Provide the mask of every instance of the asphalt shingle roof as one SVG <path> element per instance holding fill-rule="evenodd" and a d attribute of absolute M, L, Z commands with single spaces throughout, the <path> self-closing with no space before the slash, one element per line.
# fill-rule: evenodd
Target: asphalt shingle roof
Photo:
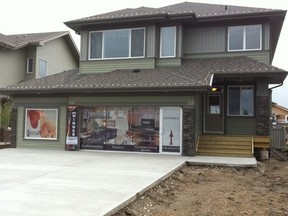
<path fill-rule="evenodd" d="M 228 57 L 224 58 L 214 58 L 182 60 L 182 66 L 166 67 L 161 67 L 153 69 L 142 69 L 138 72 L 133 72 L 133 70 L 117 70 L 105 73 L 85 74 L 80 74 L 78 70 L 68 71 L 38 79 L 31 80 L 10 86 L 1 88 L 0 93 L 32 93 L 44 91 L 45 92 L 49 91 L 53 93 L 67 91 L 71 92 L 84 91 L 112 91 L 131 90 L 135 89 L 139 90 L 182 89 L 204 88 L 210 85 L 211 79 L 216 76 L 236 75 L 239 76 L 254 76 L 259 74 L 261 76 L 275 74 L 285 78 L 287 72 L 272 66 L 263 64 L 255 60 L 245 57 Z"/>
<path fill-rule="evenodd" d="M 82 18 L 66 22 L 68 26 L 73 23 L 77 23 L 79 24 L 93 21 L 96 23 L 102 21 L 109 20 L 130 19 L 142 17 L 149 17 L 158 15 L 169 16 L 176 16 L 188 14 L 194 15 L 197 19 L 213 17 L 232 16 L 264 13 L 268 13 L 281 10 L 277 9 L 257 8 L 251 7 L 237 6 L 216 4 L 212 4 L 189 2 L 180 3 L 158 8 L 141 7 L 133 9 L 134 8 L 129 8 L 110 12 L 96 15 Z"/>
<path fill-rule="evenodd" d="M 23 34 L 5 35 L 0 33 L 0 45 L 7 46 L 12 49 L 18 49 L 32 44 L 39 45 L 45 42 L 58 37 L 63 36 L 70 33 L 67 31 L 61 31 L 59 32 L 55 32 L 35 33 Z"/>

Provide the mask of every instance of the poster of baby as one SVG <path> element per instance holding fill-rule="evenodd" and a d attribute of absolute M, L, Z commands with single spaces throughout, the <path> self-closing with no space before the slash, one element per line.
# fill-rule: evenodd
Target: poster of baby
<path fill-rule="evenodd" d="M 36 109 L 28 108 L 30 109 L 26 109 L 25 118 L 25 138 L 28 139 L 51 139 L 56 140 L 57 138 L 57 128 L 58 110 L 56 109 Z"/>

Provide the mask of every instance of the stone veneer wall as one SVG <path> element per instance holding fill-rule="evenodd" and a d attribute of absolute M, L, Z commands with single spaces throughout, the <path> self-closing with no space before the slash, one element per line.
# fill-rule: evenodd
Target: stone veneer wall
<path fill-rule="evenodd" d="M 269 96 L 256 96 L 256 105 L 255 109 L 256 115 L 256 135 L 269 136 L 270 132 L 270 113 L 269 104 L 270 106 L 269 100 Z"/>
<path fill-rule="evenodd" d="M 12 109 L 11 118 L 11 143 L 10 147 L 12 148 L 16 148 L 16 143 L 17 131 L 16 127 L 17 129 L 17 109 L 15 108 Z"/>
<path fill-rule="evenodd" d="M 188 156 L 194 156 L 196 152 L 195 133 L 195 110 L 194 106 L 187 106 L 183 107 L 183 150 L 183 155 Z"/>

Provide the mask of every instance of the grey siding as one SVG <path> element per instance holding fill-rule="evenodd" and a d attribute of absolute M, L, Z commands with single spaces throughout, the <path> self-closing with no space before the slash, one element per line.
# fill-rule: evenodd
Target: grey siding
<path fill-rule="evenodd" d="M 221 26 L 220 27 L 216 27 L 194 28 L 190 28 L 184 29 L 183 34 L 183 44 L 184 44 L 183 48 L 184 54 L 189 55 L 189 54 L 214 53 L 222 53 L 226 52 L 227 48 L 226 46 L 227 42 L 227 26 Z M 270 39 L 270 29 L 269 24 L 263 24 L 262 34 L 263 42 L 262 40 L 263 46 L 263 50 L 267 51 L 271 48 L 269 47 Z M 242 52 L 241 51 L 242 55 L 248 52 Z M 232 56 L 234 52 L 229 52 Z"/>
<path fill-rule="evenodd" d="M 62 98 L 15 98 L 15 107 L 17 107 L 17 127 L 16 129 L 17 133 L 16 138 L 17 147 L 24 148 L 33 148 L 54 149 L 63 149 L 63 151 L 65 147 L 66 121 L 66 110 L 68 99 Z M 57 140 L 35 140 L 25 139 L 24 133 L 25 125 L 25 108 L 49 108 L 58 109 L 58 119 L 57 126 L 58 124 L 57 136 Z M 33 104 L 33 106 L 30 105 Z"/>
<path fill-rule="evenodd" d="M 181 58 L 165 58 L 161 59 L 162 58 L 156 60 L 156 66 L 162 67 L 173 66 L 180 66 L 181 64 Z"/>
<path fill-rule="evenodd" d="M 225 27 L 209 27 L 205 28 L 185 29 L 184 28 L 183 35 L 183 45 L 184 43 L 183 50 L 184 54 L 193 53 L 199 53 L 220 52 L 225 52 L 226 46 L 226 32 Z"/>
<path fill-rule="evenodd" d="M 232 52 L 214 53 L 192 54 L 188 54 L 184 55 L 184 58 L 188 59 L 195 58 L 209 58 L 226 57 L 245 56 L 256 60 L 262 63 L 269 64 L 270 64 L 270 62 L 269 51 L 252 51 L 248 52 Z"/>
<path fill-rule="evenodd" d="M 80 72 L 83 73 L 96 73 L 109 72 L 118 69 L 118 70 L 123 69 L 132 69 L 130 70 L 137 69 L 142 69 L 147 68 L 145 69 L 150 69 L 155 67 L 155 59 L 153 58 L 143 58 L 141 59 L 133 59 L 113 60 L 101 60 L 81 61 L 80 64 Z"/>
<path fill-rule="evenodd" d="M 156 26 L 148 26 L 146 29 L 146 57 L 151 58 L 155 58 L 156 56 Z"/>
<path fill-rule="evenodd" d="M 227 117 L 226 122 L 226 134 L 229 135 L 256 135 L 256 122 L 255 118 L 247 118 Z"/>
<path fill-rule="evenodd" d="M 270 45 L 270 25 L 268 24 L 264 24 L 263 27 L 263 38 L 264 36 L 263 41 L 264 39 L 263 44 L 264 44 L 263 49 L 265 50 L 269 50 L 270 48 L 269 43 Z"/>
<path fill-rule="evenodd" d="M 202 134 L 203 130 L 203 124 L 204 112 L 203 101 L 204 95 L 202 94 L 197 94 L 195 97 L 195 132 L 196 138 L 197 140 L 197 136 Z"/>
<path fill-rule="evenodd" d="M 24 138 L 25 118 L 24 113 L 25 115 L 25 111 L 24 107 L 18 107 L 18 111 L 17 122 L 18 122 L 17 129 L 17 139 L 16 137 L 17 143 L 17 147 L 24 148 L 34 148 L 55 149 L 65 149 L 65 145 L 66 117 L 66 106 L 64 107 L 59 107 L 58 112 L 58 139 L 56 140 L 32 140 L 26 139 Z"/>
<path fill-rule="evenodd" d="M 14 84 L 25 80 L 26 68 L 26 53 L 25 49 L 21 49 L 13 51 L 6 49 L 8 50 L 4 50 L 0 51 L 0 66 L 1 64 L 0 73 L 1 73 L 0 86 L 5 86 Z"/>
<path fill-rule="evenodd" d="M 194 105 L 195 101 L 194 100 L 194 96 L 156 96 L 142 96 L 134 97 L 136 96 L 132 97 L 71 97 L 69 100 L 69 104 L 71 104 L 87 106 L 92 105 L 90 106 L 99 105 L 139 105 L 150 106 L 148 105 L 155 106 L 179 106 L 190 105 L 190 106 Z"/>
<path fill-rule="evenodd" d="M 69 47 L 64 37 L 62 37 L 49 42 L 48 42 L 42 47 L 37 47 L 36 69 L 36 78 L 40 77 L 39 76 L 39 63 L 40 59 L 47 61 L 47 75 L 50 75 L 58 73 L 67 70 L 78 68 L 78 64 Z"/>
<path fill-rule="evenodd" d="M 83 61 L 88 60 L 89 50 L 88 51 L 89 43 L 89 35 L 88 31 L 82 31 L 81 34 L 81 40 L 80 61 Z"/>
<path fill-rule="evenodd" d="M 180 26 L 177 26 L 176 39 L 177 39 L 176 46 L 176 57 L 182 57 L 183 53 L 182 52 L 182 41 L 183 29 L 182 25 L 178 25 Z"/>

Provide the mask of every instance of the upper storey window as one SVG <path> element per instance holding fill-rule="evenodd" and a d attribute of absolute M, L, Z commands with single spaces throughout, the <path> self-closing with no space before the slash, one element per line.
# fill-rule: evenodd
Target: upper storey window
<path fill-rule="evenodd" d="M 162 58 L 171 57 L 175 57 L 176 55 L 176 27 L 174 26 L 172 27 L 163 27 L 161 28 L 160 50 L 160 57 Z"/>
<path fill-rule="evenodd" d="M 34 58 L 30 57 L 28 58 L 27 59 L 27 72 L 28 74 L 33 73 L 34 63 Z"/>
<path fill-rule="evenodd" d="M 145 34 L 144 28 L 138 28 L 136 29 L 126 29 L 112 30 L 92 32 L 90 34 L 90 59 L 109 59 L 130 58 L 139 58 L 144 57 L 144 32 Z"/>
<path fill-rule="evenodd" d="M 228 27 L 228 51 L 242 51 L 257 50 L 261 50 L 262 48 L 262 26 L 260 25 L 250 25 L 246 26 L 234 26 Z"/>

